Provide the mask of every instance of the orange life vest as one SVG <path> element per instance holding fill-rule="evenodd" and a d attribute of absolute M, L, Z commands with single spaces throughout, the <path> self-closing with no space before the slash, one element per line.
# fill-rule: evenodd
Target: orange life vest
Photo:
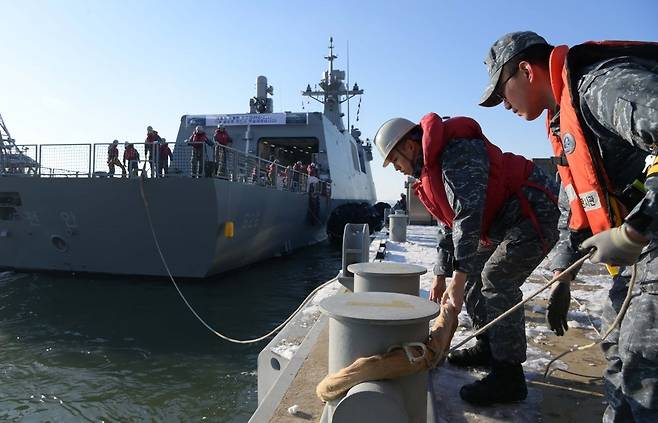
<path fill-rule="evenodd" d="M 429 212 L 448 227 L 452 227 L 455 213 L 447 198 L 441 166 L 441 157 L 448 143 L 454 139 L 483 139 L 489 160 L 489 171 L 481 234 L 481 239 L 485 244 L 489 242 L 487 232 L 496 215 L 506 201 L 513 195 L 519 195 L 523 214 L 531 219 L 534 227 L 542 237 L 537 219 L 527 199 L 520 189 L 524 186 L 532 186 L 552 196 L 545 187 L 540 187 L 527 180 L 533 170 L 534 164 L 522 156 L 503 152 L 483 135 L 480 126 L 475 120 L 465 117 L 457 117 L 442 121 L 440 117 L 433 112 L 422 118 L 420 125 L 423 131 L 422 145 L 424 162 L 419 181 L 414 184 L 415 193 Z"/>
<path fill-rule="evenodd" d="M 604 41 L 602 42 L 590 42 L 569 48 L 563 45 L 554 48 L 551 54 L 549 64 L 551 88 L 556 101 L 559 105 L 560 137 L 555 136 L 550 129 L 550 123 L 555 115 L 550 111 L 547 116 L 547 132 L 556 157 L 566 157 L 568 166 L 561 165 L 557 166 L 571 209 L 569 227 L 574 230 L 590 228 L 595 234 L 621 224 L 628 211 L 615 196 L 615 192 L 605 171 L 600 153 L 594 148 L 593 138 L 588 127 L 582 123 L 577 86 L 579 71 L 582 67 L 610 58 L 622 56 L 658 57 L 658 43 L 652 43 L 617 41 Z"/>

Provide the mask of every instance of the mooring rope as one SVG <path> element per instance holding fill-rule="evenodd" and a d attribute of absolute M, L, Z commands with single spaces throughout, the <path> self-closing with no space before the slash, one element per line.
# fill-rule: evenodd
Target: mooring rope
<path fill-rule="evenodd" d="M 143 173 L 139 183 L 140 193 L 145 209 L 148 223 L 156 249 L 170 280 L 181 298 L 192 314 L 213 334 L 226 341 L 238 344 L 249 344 L 259 342 L 270 337 L 278 332 L 294 318 L 318 291 L 337 280 L 337 276 L 324 283 L 313 290 L 290 316 L 279 325 L 266 334 L 256 338 L 241 340 L 236 339 L 223 334 L 211 327 L 196 311 L 183 294 L 173 276 L 170 270 L 159 243 L 153 223 L 148 201 L 145 194 L 144 185 L 145 178 Z"/>
<path fill-rule="evenodd" d="M 518 309 L 524 306 L 528 302 L 541 293 L 560 280 L 563 275 L 573 270 L 579 266 L 594 253 L 591 251 L 575 262 L 570 266 L 552 279 L 525 299 L 515 305 L 487 324 L 460 342 L 455 346 L 451 348 L 448 352 L 453 352 L 474 338 L 485 332 L 494 325 L 505 318 Z"/>
<path fill-rule="evenodd" d="M 614 321 L 603 335 L 599 337 L 599 339 L 589 344 L 582 346 L 575 346 L 553 358 L 546 366 L 544 374 L 544 378 L 547 378 L 550 373 L 549 371 L 552 364 L 561 358 L 571 353 L 588 349 L 603 342 L 621 322 L 630 304 L 636 280 L 637 265 L 635 263 L 632 268 L 632 272 L 630 280 L 627 287 L 628 291 L 620 309 Z M 563 370 L 558 368 L 554 370 Z"/>

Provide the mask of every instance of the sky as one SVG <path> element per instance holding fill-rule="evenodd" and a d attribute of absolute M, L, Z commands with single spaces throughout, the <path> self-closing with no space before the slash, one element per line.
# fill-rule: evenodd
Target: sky
<path fill-rule="evenodd" d="M 626 39 L 658 41 L 658 4 L 655 0 L 518 2 L 504 1 L 296 1 L 101 1 L 20 1 L 0 0 L 2 35 L 0 42 L 0 111 L 12 135 L 21 144 L 109 142 L 113 139 L 143 141 L 146 125 L 151 125 L 169 140 L 175 139 L 182 114 L 247 113 L 249 100 L 255 93 L 256 76 L 265 75 L 274 87 L 274 111 L 321 111 L 321 105 L 302 101 L 301 90 L 318 83 L 325 68 L 329 36 L 333 36 L 338 59 L 334 66 L 345 70 L 349 42 L 350 84 L 357 82 L 364 91 L 359 118 L 355 124 L 356 102 L 351 103 L 351 122 L 360 128 L 363 138 L 373 138 L 379 126 L 391 117 L 404 117 L 417 122 L 427 112 L 453 116 L 470 116 L 479 122 L 488 138 L 504 150 L 536 158 L 551 155 L 543 118 L 528 123 L 501 107 L 481 108 L 477 104 L 488 78 L 483 58 L 491 44 L 504 33 L 520 30 L 534 30 L 553 44 L 576 44 L 587 40 Z M 403 189 L 403 176 L 389 167 L 384 169 L 378 152 L 371 163 L 379 200 L 394 201 Z"/>

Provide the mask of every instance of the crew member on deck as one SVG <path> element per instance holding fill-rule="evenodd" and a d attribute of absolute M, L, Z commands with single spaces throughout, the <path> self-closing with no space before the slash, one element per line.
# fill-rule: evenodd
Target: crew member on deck
<path fill-rule="evenodd" d="M 109 172 L 110 177 L 113 177 L 115 170 L 115 166 L 119 166 L 122 171 L 122 177 L 126 177 L 126 169 L 124 165 L 120 162 L 118 158 L 119 154 L 118 147 L 118 140 L 114 140 L 108 147 L 108 156 L 107 161 Z"/>
<path fill-rule="evenodd" d="M 417 124 L 402 118 L 391 119 L 382 125 L 375 137 L 375 143 L 384 159 L 384 167 L 392 162 L 396 170 L 420 180 L 413 187 L 419 199 L 439 222 L 438 258 L 429 299 L 444 304 L 449 301 L 460 311 L 464 302 L 476 329 L 495 319 L 522 299 L 521 286 L 556 242 L 558 233 L 556 228 L 559 212 L 556 203 L 557 187 L 552 179 L 525 157 L 502 151 L 486 139 L 478 123 L 472 119 L 464 117 L 442 120 L 437 114 L 429 113 Z M 460 394 L 463 399 L 474 404 L 506 403 L 526 399 L 527 391 L 522 364 L 526 359 L 526 341 L 523 308 L 494 325 L 479 338 L 474 347 L 460 350 L 449 356 L 449 361 L 458 366 L 491 366 L 491 372 L 481 380 L 461 387 Z M 452 276 L 451 283 L 446 286 L 446 276 Z"/>

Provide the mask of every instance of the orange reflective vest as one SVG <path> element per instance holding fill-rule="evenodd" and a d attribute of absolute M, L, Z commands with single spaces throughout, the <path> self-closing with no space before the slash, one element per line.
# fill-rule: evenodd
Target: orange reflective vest
<path fill-rule="evenodd" d="M 615 196 L 615 192 L 605 171 L 601 157 L 588 127 L 584 124 L 580 113 L 579 96 L 576 88 L 582 67 L 610 58 L 622 56 L 655 57 L 658 43 L 615 41 L 590 42 L 570 48 L 564 45 L 555 47 L 551 54 L 549 64 L 551 85 L 554 97 L 560 108 L 559 114 L 560 138 L 550 131 L 550 123 L 555 115 L 550 111 L 547 116 L 547 129 L 549 138 L 556 156 L 566 158 L 568 166 L 562 165 L 557 166 L 571 209 L 569 227 L 574 230 L 590 229 L 595 234 L 621 224 L 627 212 L 623 205 Z"/>

